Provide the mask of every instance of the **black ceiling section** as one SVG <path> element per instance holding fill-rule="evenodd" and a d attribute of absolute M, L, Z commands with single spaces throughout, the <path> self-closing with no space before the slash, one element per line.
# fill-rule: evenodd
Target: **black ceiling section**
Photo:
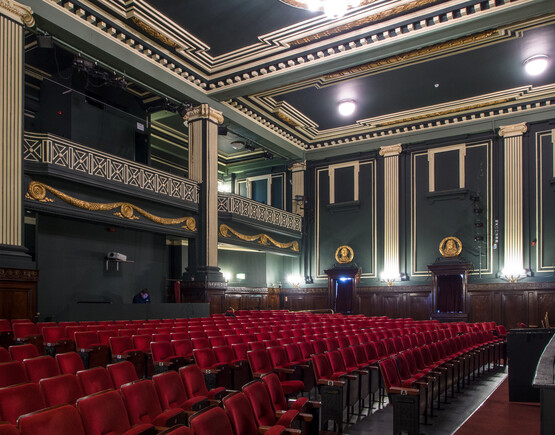
<path fill-rule="evenodd" d="M 541 86 L 555 81 L 555 68 L 551 68 L 547 73 L 536 77 L 529 76 L 524 72 L 523 60 L 530 55 L 541 53 L 547 54 L 551 59 L 555 58 L 555 24 L 548 27 L 527 31 L 524 38 L 519 38 L 402 68 L 395 69 L 321 88 L 312 87 L 276 96 L 275 100 L 287 102 L 319 125 L 320 131 L 352 124 L 357 120 L 448 102 L 526 85 Z M 337 113 L 337 103 L 345 99 L 354 99 L 358 106 L 356 112 L 350 117 L 342 118 Z"/>
<path fill-rule="evenodd" d="M 157 0 L 147 0 L 147 3 L 171 19 L 194 36 L 210 46 L 209 54 L 213 56 L 221 55 L 259 42 L 259 36 L 266 34 L 311 18 L 320 14 L 288 6 L 277 0 L 193 0 L 179 1 Z"/>

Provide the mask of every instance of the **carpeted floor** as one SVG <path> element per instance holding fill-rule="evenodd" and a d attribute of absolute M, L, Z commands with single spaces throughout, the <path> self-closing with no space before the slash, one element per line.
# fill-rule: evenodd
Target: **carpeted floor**
<path fill-rule="evenodd" d="M 508 379 L 505 379 L 486 401 L 455 433 L 455 435 L 477 435 L 481 434 L 496 435 L 540 435 L 540 407 L 538 403 L 509 402 L 509 398 Z"/>

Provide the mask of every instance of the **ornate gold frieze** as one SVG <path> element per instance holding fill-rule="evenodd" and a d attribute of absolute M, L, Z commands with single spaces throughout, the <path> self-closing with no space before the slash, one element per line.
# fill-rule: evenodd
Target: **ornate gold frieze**
<path fill-rule="evenodd" d="M 276 111 L 275 113 L 279 119 L 280 119 L 286 123 L 287 124 L 293 127 L 297 127 L 301 125 L 299 123 L 280 111 Z"/>
<path fill-rule="evenodd" d="M 438 2 L 440 0 L 416 0 L 416 1 L 392 8 L 383 11 L 336 27 L 322 32 L 319 32 L 309 36 L 295 40 L 289 43 L 291 46 L 295 46 L 315 41 L 357 28 L 369 25 L 397 15 L 409 12 L 416 9 L 431 5 Z"/>
<path fill-rule="evenodd" d="M 169 218 L 164 218 L 156 216 L 146 211 L 139 207 L 127 202 L 103 203 L 98 203 L 85 201 L 74 198 L 62 192 L 43 183 L 32 181 L 28 187 L 28 191 L 25 196 L 28 199 L 44 202 L 53 202 L 54 200 L 47 197 L 46 192 L 50 192 L 67 203 L 76 207 L 90 211 L 106 211 L 118 208 L 121 209 L 113 214 L 125 219 L 133 220 L 140 219 L 133 213 L 135 212 L 156 223 L 163 225 L 175 225 L 185 223 L 180 227 L 192 231 L 196 231 L 196 222 L 194 217 Z"/>
<path fill-rule="evenodd" d="M 420 57 L 432 55 L 439 52 L 456 48 L 484 40 L 500 34 L 499 30 L 490 30 L 433 45 L 371 62 L 332 73 L 323 76 L 324 80 L 330 80 L 342 78 L 346 78 L 353 75 L 367 72 L 373 69 L 397 64 L 397 63 L 409 61 Z"/>
<path fill-rule="evenodd" d="M 155 38 L 164 44 L 173 48 L 178 49 L 182 47 L 177 43 L 153 28 L 149 25 L 143 21 L 136 17 L 131 17 L 132 21 L 141 29 L 151 36 Z"/>
<path fill-rule="evenodd" d="M 33 12 L 31 8 L 18 2 L 11 0 L 0 0 L 0 14 L 4 14 L 13 19 L 21 21 L 21 23 L 28 27 L 32 27 L 36 24 L 33 16 Z"/>
<path fill-rule="evenodd" d="M 271 237 L 263 233 L 255 235 L 245 235 L 238 232 L 234 230 L 225 224 L 221 224 L 219 228 L 219 235 L 222 237 L 231 237 L 230 233 L 234 235 L 238 238 L 244 241 L 252 242 L 257 241 L 261 244 L 266 246 L 270 245 L 270 243 L 279 248 L 287 249 L 288 248 L 295 252 L 299 252 L 299 246 L 297 241 L 294 241 L 286 243 L 281 243 L 275 240 Z"/>
<path fill-rule="evenodd" d="M 208 119 L 213 122 L 217 124 L 222 124 L 224 120 L 222 113 L 212 108 L 207 104 L 200 104 L 187 112 L 183 118 L 185 122 L 191 122 L 200 119 Z"/>
<path fill-rule="evenodd" d="M 38 281 L 39 275 L 39 271 L 31 269 L 22 269 L 4 268 L 0 268 L 0 280 L 5 281 Z"/>

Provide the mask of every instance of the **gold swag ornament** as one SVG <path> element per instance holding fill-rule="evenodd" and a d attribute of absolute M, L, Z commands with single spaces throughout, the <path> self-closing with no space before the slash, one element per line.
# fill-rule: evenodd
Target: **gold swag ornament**
<path fill-rule="evenodd" d="M 447 258 L 452 257 L 457 257 L 461 253 L 462 249 L 462 243 L 458 238 L 450 236 L 451 237 L 446 237 L 440 242 L 439 247 L 439 251 L 444 258 L 447 257 Z"/>
<path fill-rule="evenodd" d="M 279 248 L 286 249 L 290 249 L 295 252 L 299 252 L 299 246 L 297 241 L 294 241 L 286 243 L 282 243 L 277 241 L 271 237 L 263 233 L 254 235 L 247 235 L 240 233 L 232 228 L 225 224 L 221 224 L 219 228 L 219 236 L 226 238 L 231 237 L 230 233 L 232 234 L 241 240 L 251 242 L 257 241 L 262 245 L 267 246 L 271 244 Z"/>
<path fill-rule="evenodd" d="M 28 187 L 28 191 L 25 196 L 27 199 L 36 200 L 42 202 L 53 202 L 53 199 L 47 197 L 47 191 L 69 204 L 79 208 L 91 211 L 107 211 L 119 208 L 115 215 L 125 219 L 134 220 L 140 219 L 133 213 L 135 212 L 156 223 L 164 225 L 175 225 L 185 223 L 180 227 L 192 231 L 196 231 L 196 222 L 194 217 L 169 218 L 163 218 L 152 214 L 133 204 L 125 202 L 105 203 L 98 203 L 79 200 L 43 183 L 32 181 Z"/>
<path fill-rule="evenodd" d="M 353 249 L 349 246 L 347 245 L 343 245 L 338 247 L 335 253 L 335 257 L 336 261 L 340 264 L 344 264 L 351 263 L 354 257 L 354 253 Z"/>

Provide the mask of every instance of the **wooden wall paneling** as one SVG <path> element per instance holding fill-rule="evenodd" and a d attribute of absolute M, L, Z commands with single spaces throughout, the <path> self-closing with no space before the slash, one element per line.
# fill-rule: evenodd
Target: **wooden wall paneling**
<path fill-rule="evenodd" d="M 528 323 L 527 293 L 523 291 L 520 292 L 508 293 L 503 294 L 502 298 L 503 304 L 503 319 L 502 323 L 509 328 L 516 328 L 521 323 L 529 324 Z"/>
<path fill-rule="evenodd" d="M 34 320 L 36 315 L 36 283 L 12 282 L 0 282 L 0 318 L 6 319 L 23 318 Z"/>
<path fill-rule="evenodd" d="M 256 310 L 267 309 L 267 295 L 242 295 L 241 302 L 241 309 L 246 310 Z"/>
<path fill-rule="evenodd" d="M 312 300 L 312 309 L 316 310 L 320 310 L 328 308 L 328 299 L 327 295 L 320 295 L 316 294 L 311 298 Z"/>
<path fill-rule="evenodd" d="M 540 322 L 541 318 L 538 317 L 538 292 L 534 290 L 527 292 L 527 297 L 528 301 L 527 305 L 528 311 L 528 325 L 533 326 L 537 326 Z"/>
<path fill-rule="evenodd" d="M 206 290 L 206 300 L 210 305 L 210 314 L 216 314 L 223 313 L 227 310 L 226 303 L 226 299 L 225 294 L 223 289 L 216 290 Z"/>
<path fill-rule="evenodd" d="M 392 318 L 398 318 L 402 317 L 401 304 L 401 295 L 397 294 L 388 294 L 382 296 L 382 301 L 384 313 L 388 313 L 386 315 Z"/>
<path fill-rule="evenodd" d="M 406 301 L 406 310 L 407 316 L 415 320 L 427 320 L 430 318 L 431 296 L 430 294 L 414 293 L 405 293 Z"/>
<path fill-rule="evenodd" d="M 538 326 L 541 326 L 541 320 L 543 320 L 547 311 L 551 327 L 555 326 L 555 292 L 537 292 L 537 306 L 536 315 L 538 320 Z"/>
<path fill-rule="evenodd" d="M 492 319 L 493 295 L 491 292 L 468 292 L 468 298 L 469 322 L 480 322 L 489 321 Z"/>
<path fill-rule="evenodd" d="M 241 308 L 241 300 L 242 296 L 239 294 L 226 294 L 226 298 L 225 299 L 226 303 L 225 306 L 226 310 L 229 309 L 240 310 Z"/>

